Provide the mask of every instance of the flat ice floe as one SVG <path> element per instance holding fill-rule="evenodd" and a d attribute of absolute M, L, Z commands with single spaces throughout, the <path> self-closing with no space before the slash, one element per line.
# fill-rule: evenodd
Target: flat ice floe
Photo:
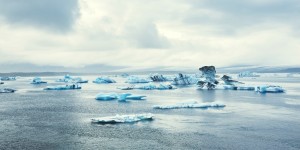
<path fill-rule="evenodd" d="M 265 86 L 257 86 L 255 90 L 256 91 L 262 93 L 282 93 L 286 91 L 282 88 L 283 87 L 277 86 L 267 85 L 269 86 L 263 85 Z"/>
<path fill-rule="evenodd" d="M 140 121 L 145 120 L 152 120 L 154 116 L 152 115 L 154 114 L 149 113 L 147 114 L 142 114 L 126 115 L 119 115 L 106 117 L 91 119 L 92 121 L 92 123 L 107 124 L 124 123 L 131 123 Z"/>
<path fill-rule="evenodd" d="M 48 86 L 45 88 L 43 89 L 46 90 L 68 90 L 81 89 L 81 86 L 78 84 L 72 84 L 70 85 L 64 85 L 52 86 Z"/>
<path fill-rule="evenodd" d="M 114 93 L 108 93 L 104 94 L 97 94 L 95 99 L 98 100 L 113 100 L 118 99 L 118 101 L 123 102 L 125 102 L 127 100 L 142 100 L 147 96 L 139 95 L 133 95 L 129 93 L 124 93 L 120 94 Z"/>
<path fill-rule="evenodd" d="M 217 108 L 221 108 L 226 106 L 225 104 L 216 102 L 206 103 L 190 102 L 186 102 L 188 103 L 179 103 L 171 105 L 154 105 L 153 108 L 156 109 L 171 109 L 188 108 L 208 108 L 212 107 Z"/>

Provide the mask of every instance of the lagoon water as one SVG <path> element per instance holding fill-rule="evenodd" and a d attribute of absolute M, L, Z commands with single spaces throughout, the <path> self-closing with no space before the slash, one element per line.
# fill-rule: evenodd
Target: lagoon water
<path fill-rule="evenodd" d="M 83 90 L 59 91 L 46 91 L 42 90 L 46 85 L 29 85 L 31 77 L 23 77 L 15 81 L 9 81 L 0 87 L 9 87 L 17 89 L 17 93 L 7 94 L 0 94 L 0 149 L 185 149 L 273 149 L 300 149 L 300 77 L 293 77 L 275 76 L 243 79 L 239 80 L 249 84 L 258 85 L 265 84 L 280 85 L 286 89 L 286 93 L 280 93 L 260 94 L 253 91 L 208 90 L 197 90 L 197 86 L 181 87 L 174 90 L 156 91 L 145 91 L 141 90 L 123 91 L 116 89 L 116 87 L 126 86 L 125 79 L 121 77 L 112 77 L 118 83 L 110 84 L 95 84 L 90 82 L 97 76 L 83 76 L 84 79 L 89 79 L 89 84 L 82 84 Z M 91 124 L 91 118 L 111 116 L 118 114 L 135 114 L 138 113 L 151 113 L 155 115 L 154 120 L 135 123 L 105 125 Z M 157 110 L 152 108 L 153 105 L 171 104 L 190 101 L 207 102 L 223 102 L 227 107 L 220 109 L 185 109 Z M 136 101 L 131 101 L 127 103 L 121 103 L 117 101 L 95 101 L 95 94 L 114 92 L 118 93 L 129 92 L 133 94 L 146 95 L 146 100 Z M 41 77 L 52 85 L 58 85 L 55 81 L 58 77 Z"/>

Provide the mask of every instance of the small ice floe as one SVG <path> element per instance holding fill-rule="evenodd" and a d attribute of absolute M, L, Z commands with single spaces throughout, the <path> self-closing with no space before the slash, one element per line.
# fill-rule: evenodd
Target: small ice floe
<path fill-rule="evenodd" d="M 96 78 L 93 82 L 94 83 L 100 84 L 105 83 L 103 84 L 110 83 L 116 83 L 116 81 L 107 77 L 100 77 Z"/>
<path fill-rule="evenodd" d="M 255 72 L 246 71 L 244 72 L 240 72 L 238 75 L 239 78 L 248 77 L 259 77 L 261 76 L 254 73 Z"/>
<path fill-rule="evenodd" d="M 44 81 L 41 81 L 43 80 L 39 77 L 35 77 L 35 79 L 34 77 L 31 83 L 32 84 L 44 84 L 48 82 Z"/>
<path fill-rule="evenodd" d="M 107 124 L 124 123 L 132 123 L 145 120 L 152 120 L 154 116 L 153 114 L 149 113 L 147 114 L 141 114 L 125 115 L 119 115 L 106 117 L 91 119 L 92 123 Z"/>
<path fill-rule="evenodd" d="M 253 86 L 249 86 L 245 85 L 241 86 L 231 85 L 222 85 L 220 84 L 216 86 L 215 89 L 220 90 L 245 90 L 254 91 L 255 89 L 255 87 Z"/>
<path fill-rule="evenodd" d="M 276 86 L 268 85 L 269 86 L 263 85 L 265 86 L 257 86 L 255 90 L 256 91 L 262 93 L 282 93 L 286 91 L 280 86 Z"/>
<path fill-rule="evenodd" d="M 177 89 L 171 85 L 165 84 L 153 85 L 155 84 L 144 84 L 146 85 L 142 85 L 133 87 L 134 89 L 147 90 L 168 90 Z"/>
<path fill-rule="evenodd" d="M 149 77 L 153 82 L 163 82 L 168 81 L 168 79 L 162 75 L 160 74 L 150 74 Z"/>
<path fill-rule="evenodd" d="M 153 108 L 156 109 L 171 109 L 188 108 L 211 108 L 209 107 L 220 108 L 225 107 L 225 104 L 220 103 L 216 102 L 206 103 L 190 102 L 186 102 L 188 103 L 179 103 L 171 105 L 154 105 Z"/>
<path fill-rule="evenodd" d="M 71 85 L 67 84 L 69 85 L 64 85 L 52 86 L 48 86 L 45 88 L 43 89 L 46 90 L 70 90 L 81 89 L 81 88 L 80 84 L 69 84 Z"/>
<path fill-rule="evenodd" d="M 15 81 L 16 79 L 16 77 L 0 77 L 0 80 L 5 81 Z"/>
<path fill-rule="evenodd" d="M 198 80 L 196 77 L 191 76 L 187 75 L 182 75 L 184 74 L 180 73 L 173 79 L 172 84 L 175 85 L 189 85 L 196 84 Z"/>
<path fill-rule="evenodd" d="M 108 93 L 104 94 L 97 94 L 95 99 L 98 100 L 113 100 L 118 99 L 118 101 L 122 102 L 126 102 L 126 100 L 142 100 L 147 96 L 137 95 L 133 95 L 129 93 L 124 93 L 120 94 L 114 93 Z"/>
<path fill-rule="evenodd" d="M 130 84 L 137 83 L 149 83 L 149 81 L 145 79 L 139 77 L 133 76 L 129 76 L 127 79 L 126 83 L 132 83 Z"/>
<path fill-rule="evenodd" d="M 0 89 L 0 93 L 14 93 L 16 90 L 15 89 L 5 88 L 4 89 Z"/>

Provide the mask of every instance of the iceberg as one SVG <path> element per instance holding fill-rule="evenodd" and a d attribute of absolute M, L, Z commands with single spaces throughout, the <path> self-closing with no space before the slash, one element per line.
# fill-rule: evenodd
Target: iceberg
<path fill-rule="evenodd" d="M 148 90 L 169 90 L 176 89 L 171 85 L 159 84 L 158 86 L 153 84 L 144 84 L 146 85 L 136 86 L 138 87 L 133 87 L 133 89 Z"/>
<path fill-rule="evenodd" d="M 156 109 L 171 109 L 188 108 L 208 108 L 212 107 L 217 108 L 222 108 L 226 106 L 225 104 L 215 102 L 207 103 L 190 102 L 186 102 L 188 103 L 179 103 L 171 105 L 154 105 L 153 108 Z"/>
<path fill-rule="evenodd" d="M 135 83 L 149 83 L 149 81 L 145 79 L 140 78 L 135 76 L 129 76 L 127 79 L 126 83 L 132 83 L 130 84 Z"/>
<path fill-rule="evenodd" d="M 205 79 L 198 81 L 197 86 L 198 84 L 199 88 L 204 88 L 206 86 L 208 90 L 213 89 L 214 89 L 219 82 L 215 79 L 216 77 L 216 71 L 214 66 L 204 66 L 200 68 L 199 67 L 199 71 L 201 71 L 202 75 L 202 77 Z"/>
<path fill-rule="evenodd" d="M 222 90 L 245 90 L 254 91 L 255 89 L 255 87 L 253 86 L 249 86 L 245 85 L 241 86 L 231 85 L 220 85 L 220 84 L 216 86 L 215 89 Z"/>
<path fill-rule="evenodd" d="M 150 74 L 149 77 L 153 82 L 163 82 L 168 81 L 168 79 L 162 75 L 160 74 Z"/>
<path fill-rule="evenodd" d="M 263 86 L 257 86 L 255 90 L 256 91 L 260 93 L 282 93 L 286 91 L 282 88 L 283 87 L 270 85 L 265 85 Z"/>
<path fill-rule="evenodd" d="M 175 85 L 187 85 L 196 84 L 198 80 L 196 77 L 188 76 L 189 75 L 184 75 L 181 73 L 180 73 L 173 79 L 172 84 Z"/>
<path fill-rule="evenodd" d="M 224 76 L 220 79 L 223 80 L 226 85 L 230 85 L 241 84 L 245 84 L 243 83 L 232 79 L 232 77 L 226 75 L 222 75 Z"/>
<path fill-rule="evenodd" d="M 97 78 L 92 82 L 95 83 L 99 84 L 104 83 L 116 83 L 116 81 L 107 77 L 99 77 Z"/>
<path fill-rule="evenodd" d="M 69 85 L 64 85 L 52 86 L 48 86 L 45 88 L 43 89 L 46 90 L 70 90 L 81 89 L 81 86 L 78 84 L 71 84 Z"/>
<path fill-rule="evenodd" d="M 146 114 L 142 114 L 126 115 L 120 115 L 105 117 L 93 119 L 91 119 L 92 123 L 107 124 L 124 123 L 131 123 L 140 121 L 145 120 L 152 120 L 154 116 L 150 113 Z"/>
<path fill-rule="evenodd" d="M 5 88 L 4 89 L 0 89 L 0 93 L 14 93 L 16 90 L 15 89 Z"/>
<path fill-rule="evenodd" d="M 0 80 L 5 81 L 15 81 L 16 79 L 16 77 L 0 77 Z"/>
<path fill-rule="evenodd" d="M 244 72 L 240 72 L 238 75 L 239 78 L 248 77 L 259 77 L 261 76 L 254 73 L 255 72 L 246 71 Z"/>
<path fill-rule="evenodd" d="M 44 84 L 48 82 L 43 81 L 41 81 L 43 80 L 39 77 L 35 77 L 35 79 L 34 77 L 31 83 L 32 84 Z"/>
<path fill-rule="evenodd" d="M 95 99 L 98 100 L 113 100 L 118 99 L 118 101 L 122 102 L 126 102 L 126 100 L 143 100 L 146 96 L 137 95 L 133 95 L 129 93 L 115 94 L 117 93 L 108 93 L 106 94 L 97 94 Z"/>
<path fill-rule="evenodd" d="M 64 78 L 56 80 L 58 82 L 74 83 L 88 83 L 88 80 L 84 80 L 80 77 L 76 77 L 74 78 L 69 75 L 65 75 Z"/>

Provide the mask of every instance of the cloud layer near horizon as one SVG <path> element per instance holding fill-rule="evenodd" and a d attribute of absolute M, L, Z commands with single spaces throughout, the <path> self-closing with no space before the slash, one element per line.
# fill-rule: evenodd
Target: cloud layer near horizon
<path fill-rule="evenodd" d="M 76 66 L 81 66 L 96 64 L 104 64 L 112 66 L 149 67 L 157 66 L 196 67 L 203 65 L 211 65 L 224 66 L 245 64 L 262 65 L 300 65 L 298 58 L 300 54 L 300 35 L 299 30 L 300 2 L 296 0 L 247 0 L 239 1 L 231 0 L 227 1 L 191 0 L 155 0 L 151 1 L 143 0 L 129 0 L 125 1 L 113 0 L 104 0 L 100 1 L 92 0 L 70 0 L 60 1 L 36 0 L 20 1 L 0 0 L 0 64 L 19 63 L 29 63 L 41 65 Z"/>

